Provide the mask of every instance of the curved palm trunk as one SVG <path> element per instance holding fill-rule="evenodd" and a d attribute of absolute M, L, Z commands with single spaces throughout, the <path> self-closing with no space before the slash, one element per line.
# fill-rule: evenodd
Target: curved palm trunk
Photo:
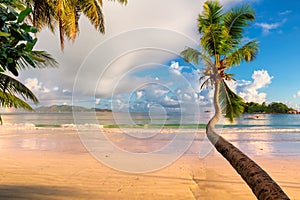
<path fill-rule="evenodd" d="M 214 100 L 215 114 L 212 118 L 207 125 L 206 130 L 207 136 L 211 142 L 215 147 L 220 154 L 228 161 L 237 172 L 244 180 L 252 190 L 256 197 L 260 200 L 267 200 L 279 199 L 281 200 L 289 198 L 275 181 L 257 164 L 251 159 L 242 152 L 236 147 L 222 137 L 217 134 L 214 128 L 222 114 L 219 102 L 220 80 L 217 80 L 215 84 Z"/>

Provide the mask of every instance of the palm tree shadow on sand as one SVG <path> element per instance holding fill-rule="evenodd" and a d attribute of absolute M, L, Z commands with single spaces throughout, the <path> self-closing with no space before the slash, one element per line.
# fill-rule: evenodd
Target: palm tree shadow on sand
<path fill-rule="evenodd" d="M 0 185 L 0 199 L 25 199 L 38 200 L 42 199 L 45 200 L 60 199 L 66 197 L 75 199 L 84 194 L 77 189 L 70 187 L 47 186 L 41 185 Z"/>

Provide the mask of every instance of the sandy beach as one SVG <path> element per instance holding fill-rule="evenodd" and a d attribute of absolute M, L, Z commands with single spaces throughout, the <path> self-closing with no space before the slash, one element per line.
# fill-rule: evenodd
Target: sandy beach
<path fill-rule="evenodd" d="M 201 160 L 197 153 L 197 146 L 199 141 L 195 141 L 187 152 L 181 158 L 164 168 L 153 172 L 140 174 L 125 173 L 109 168 L 94 158 L 88 153 L 74 130 L 60 130 L 58 134 L 56 129 L 36 130 L 11 130 L 1 131 L 0 140 L 0 199 L 86 199 L 186 199 L 256 199 L 249 188 L 225 160 L 217 153 L 213 151 Z M 299 169 L 300 163 L 300 158 L 294 157 L 281 157 L 254 155 L 250 155 L 278 182 L 291 199 L 300 199 L 300 173 Z M 118 132 L 118 129 L 110 129 L 109 132 Z"/>

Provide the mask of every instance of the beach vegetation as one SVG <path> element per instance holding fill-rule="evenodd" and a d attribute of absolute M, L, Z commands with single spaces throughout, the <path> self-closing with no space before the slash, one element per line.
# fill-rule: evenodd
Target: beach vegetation
<path fill-rule="evenodd" d="M 265 102 L 261 104 L 253 102 L 248 102 L 244 104 L 244 113 L 262 113 L 279 114 L 285 114 L 290 113 L 288 112 L 294 109 L 289 107 L 285 104 L 280 102 L 273 102 L 267 105 Z"/>
<path fill-rule="evenodd" d="M 49 66 L 56 66 L 56 61 L 45 51 L 40 51 L 33 49 L 38 39 L 33 35 L 38 31 L 35 27 L 26 23 L 25 19 L 33 9 L 25 7 L 17 1 L 9 0 L 1 0 L 0 3 L 0 77 L 0 107 L 7 107 L 22 108 L 28 110 L 32 110 L 31 106 L 25 100 L 30 100 L 35 104 L 39 103 L 37 97 L 23 84 L 12 76 L 18 76 L 20 70 L 30 68 L 43 68 Z"/>
<path fill-rule="evenodd" d="M 206 126 L 206 135 L 216 149 L 232 166 L 248 185 L 258 199 L 289 199 L 279 185 L 255 162 L 236 147 L 217 133 L 215 126 L 222 116 L 233 122 L 244 110 L 244 100 L 230 89 L 228 85 L 228 81 L 234 81 L 231 74 L 226 73 L 226 70 L 239 65 L 244 62 L 250 62 L 255 59 L 259 48 L 257 40 L 244 40 L 244 36 L 245 28 L 250 25 L 255 19 L 255 12 L 249 4 L 242 4 L 225 11 L 222 5 L 217 1 L 209 0 L 204 3 L 202 12 L 198 18 L 198 31 L 201 36 L 198 50 L 190 47 L 181 52 L 184 59 L 197 65 L 201 62 L 205 63 L 205 67 L 202 71 L 203 75 L 200 79 L 202 84 L 200 88 L 210 88 L 214 90 L 213 100 L 215 113 Z"/>

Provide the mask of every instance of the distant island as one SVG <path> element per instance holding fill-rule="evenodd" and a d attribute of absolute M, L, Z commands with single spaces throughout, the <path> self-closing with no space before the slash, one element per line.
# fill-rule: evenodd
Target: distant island
<path fill-rule="evenodd" d="M 74 112 L 72 111 L 81 112 L 90 112 L 94 111 L 99 112 L 112 112 L 112 111 L 108 109 L 92 108 L 88 108 L 79 106 L 61 105 L 52 105 L 50 106 L 45 106 L 39 107 L 35 109 L 35 112 L 49 112 L 47 113 L 55 112 L 53 113 L 62 112 Z"/>

